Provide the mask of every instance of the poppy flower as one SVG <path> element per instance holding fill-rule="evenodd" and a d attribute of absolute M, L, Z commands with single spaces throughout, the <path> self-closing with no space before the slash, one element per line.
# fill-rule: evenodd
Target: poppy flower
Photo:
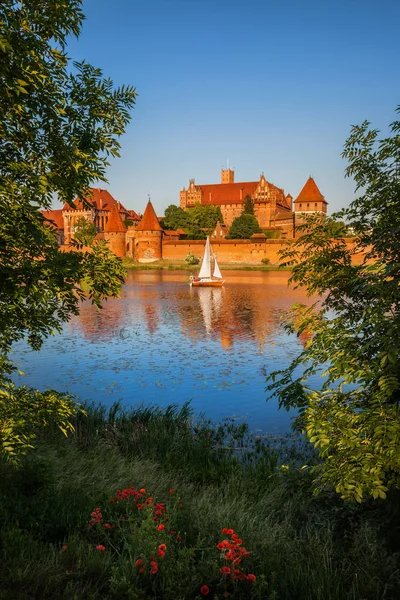
<path fill-rule="evenodd" d="M 100 544 L 101 545 L 97 545 L 96 548 L 96 550 L 103 551 L 105 550 L 105 546 Z"/>
<path fill-rule="evenodd" d="M 63 545 L 61 549 L 62 551 L 66 551 L 68 549 L 68 545 Z"/>
<path fill-rule="evenodd" d="M 204 596 L 208 595 L 209 593 L 209 587 L 207 585 L 203 585 L 200 589 L 200 593 Z"/>
<path fill-rule="evenodd" d="M 108 523 L 107 523 L 103 526 L 107 529 L 110 529 L 111 527 L 112 526 Z"/>
<path fill-rule="evenodd" d="M 167 547 L 166 544 L 160 544 L 158 547 L 159 550 L 165 551 Z"/>
<path fill-rule="evenodd" d="M 161 531 L 165 529 L 165 525 L 164 524 L 160 524 L 157 528 L 158 531 Z"/>
<path fill-rule="evenodd" d="M 143 560 L 139 558 L 140 559 L 137 559 L 135 564 L 136 564 L 137 567 L 139 567 L 143 565 Z"/>
<path fill-rule="evenodd" d="M 228 575 L 232 572 L 231 571 L 230 567 L 222 567 L 221 569 L 220 567 L 220 572 L 224 574 L 224 575 Z"/>
<path fill-rule="evenodd" d="M 256 582 L 256 576 L 253 574 L 248 574 L 247 576 L 247 580 L 248 580 L 254 583 Z"/>
<path fill-rule="evenodd" d="M 164 551 L 159 549 L 157 552 L 158 556 L 162 558 L 165 556 L 165 552 Z"/>
<path fill-rule="evenodd" d="M 158 571 L 158 566 L 156 562 L 155 561 L 151 561 L 150 565 L 151 567 L 151 574 L 156 574 Z"/>
<path fill-rule="evenodd" d="M 146 492 L 147 491 L 143 488 L 142 488 L 138 491 L 142 494 L 145 494 Z"/>

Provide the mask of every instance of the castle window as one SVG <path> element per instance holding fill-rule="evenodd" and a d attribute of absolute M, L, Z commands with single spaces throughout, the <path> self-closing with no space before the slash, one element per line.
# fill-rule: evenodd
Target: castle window
<path fill-rule="evenodd" d="M 307 208 L 311 207 L 310 206 L 309 202 L 308 204 L 307 202 Z"/>
<path fill-rule="evenodd" d="M 302 208 L 302 204 L 300 203 L 299 207 Z"/>
<path fill-rule="evenodd" d="M 315 203 L 314 206 L 317 207 L 317 203 Z"/>

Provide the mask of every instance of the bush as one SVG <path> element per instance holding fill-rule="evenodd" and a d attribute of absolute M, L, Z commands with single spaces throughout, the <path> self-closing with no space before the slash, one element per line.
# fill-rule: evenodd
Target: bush
<path fill-rule="evenodd" d="M 267 265 L 271 264 L 270 263 L 270 259 L 266 257 L 261 259 L 262 264 Z"/>
<path fill-rule="evenodd" d="M 189 265 L 196 265 L 199 263 L 199 259 L 198 258 L 194 256 L 194 254 L 190 252 L 186 257 L 185 260 Z"/>

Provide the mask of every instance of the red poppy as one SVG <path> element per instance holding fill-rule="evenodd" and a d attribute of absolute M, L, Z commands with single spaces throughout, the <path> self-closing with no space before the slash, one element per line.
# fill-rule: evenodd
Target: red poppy
<path fill-rule="evenodd" d="M 256 576 L 253 574 L 248 574 L 247 576 L 247 580 L 248 580 L 254 583 L 256 582 Z"/>
<path fill-rule="evenodd" d="M 162 558 L 165 556 L 165 552 L 164 551 L 159 549 L 157 552 L 158 556 Z"/>
<path fill-rule="evenodd" d="M 165 551 L 167 547 L 166 544 L 160 544 L 158 547 L 159 550 Z"/>
<path fill-rule="evenodd" d="M 220 567 L 220 572 L 224 574 L 224 575 L 228 575 L 232 572 L 231 571 L 230 567 L 222 567 L 221 569 Z"/>
<path fill-rule="evenodd" d="M 164 524 L 160 524 L 157 528 L 158 531 L 161 531 L 165 529 L 165 525 Z"/>
<path fill-rule="evenodd" d="M 151 567 L 151 574 L 156 574 L 158 571 L 158 566 L 156 562 L 155 561 L 151 561 L 150 565 Z"/>
<path fill-rule="evenodd" d="M 201 594 L 204 596 L 208 595 L 209 593 L 209 587 L 207 585 L 203 585 L 200 589 Z"/>
<path fill-rule="evenodd" d="M 169 491 L 170 494 L 174 493 L 174 491 L 175 490 L 171 489 Z"/>
<path fill-rule="evenodd" d="M 140 572 L 141 574 L 145 572 L 145 569 L 144 568 L 140 568 L 139 570 L 139 574 Z"/>
<path fill-rule="evenodd" d="M 97 545 L 96 548 L 96 550 L 103 551 L 105 550 L 105 546 L 100 544 L 101 545 Z"/>
<path fill-rule="evenodd" d="M 68 545 L 63 545 L 61 549 L 62 551 L 66 551 L 68 549 Z"/>
<path fill-rule="evenodd" d="M 143 560 L 139 558 L 140 559 L 137 559 L 135 564 L 136 564 L 137 567 L 139 567 L 143 565 Z"/>
<path fill-rule="evenodd" d="M 232 529 L 225 529 L 227 530 L 223 533 L 229 534 L 227 535 L 231 535 L 234 534 L 234 530 Z"/>
<path fill-rule="evenodd" d="M 107 529 L 110 529 L 111 527 L 112 526 L 108 523 L 107 523 L 103 526 Z"/>
<path fill-rule="evenodd" d="M 147 491 L 143 488 L 142 488 L 138 491 L 142 494 L 145 494 L 146 492 Z"/>

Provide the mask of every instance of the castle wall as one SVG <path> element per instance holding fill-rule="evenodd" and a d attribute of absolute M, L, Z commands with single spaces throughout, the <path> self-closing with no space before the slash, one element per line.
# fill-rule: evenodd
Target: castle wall
<path fill-rule="evenodd" d="M 134 259 L 140 262 L 151 262 L 163 258 L 162 251 L 162 231 L 136 231 L 134 238 L 134 254 L 133 252 Z"/>
<path fill-rule="evenodd" d="M 272 265 L 280 264 L 281 260 L 279 256 L 279 252 L 287 243 L 284 239 L 274 240 L 269 239 L 260 241 L 262 240 L 224 240 L 216 241 L 212 240 L 212 248 L 217 257 L 219 263 L 239 263 L 260 264 L 263 258 L 267 258 Z M 197 258 L 201 259 L 204 252 L 205 240 L 187 240 L 171 241 L 163 240 L 162 251 L 162 258 L 168 260 L 184 260 L 191 251 Z M 353 264 L 361 264 L 364 255 L 354 255 L 352 260 Z M 349 248 L 354 248 L 354 240 L 348 237 L 345 242 Z"/>
<path fill-rule="evenodd" d="M 108 232 L 104 234 L 104 238 L 108 243 L 110 250 L 118 257 L 122 258 L 127 254 L 126 249 L 126 236 L 125 232 Z"/>

